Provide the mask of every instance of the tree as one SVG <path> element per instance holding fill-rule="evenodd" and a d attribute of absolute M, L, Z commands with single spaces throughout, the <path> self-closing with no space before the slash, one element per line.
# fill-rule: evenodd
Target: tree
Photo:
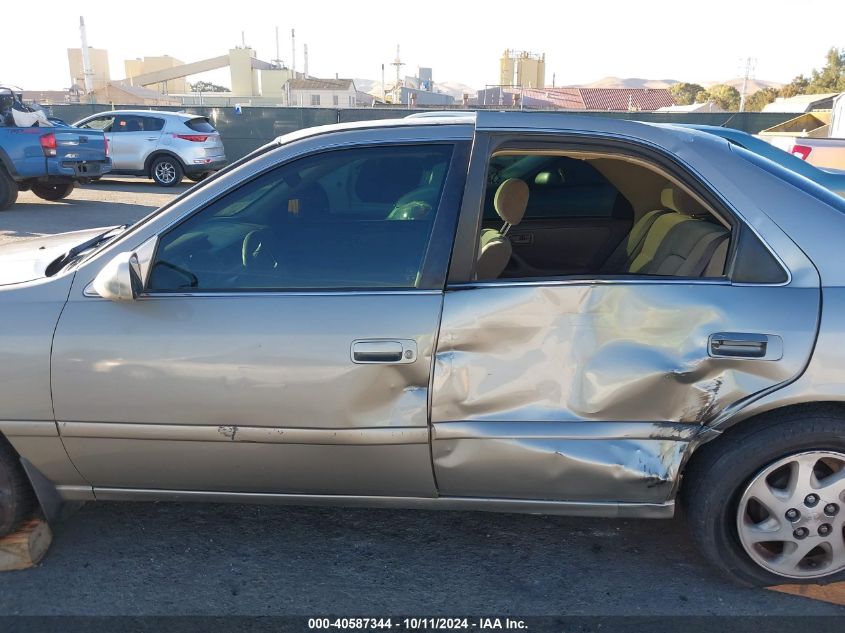
<path fill-rule="evenodd" d="M 801 74 L 792 79 L 792 81 L 781 88 L 779 96 L 786 98 L 804 94 L 806 93 L 809 85 L 809 80 L 802 74 Z"/>
<path fill-rule="evenodd" d="M 756 112 L 762 111 L 766 104 L 772 103 L 779 95 L 779 91 L 777 89 L 770 87 L 766 87 L 754 93 L 746 98 L 745 111 Z"/>
<path fill-rule="evenodd" d="M 199 81 L 193 84 L 189 84 L 190 90 L 193 92 L 230 92 L 230 89 L 226 87 L 214 84 L 210 82 Z"/>
<path fill-rule="evenodd" d="M 826 57 L 826 65 L 820 70 L 813 69 L 807 90 L 807 94 L 813 94 L 839 92 L 845 91 L 845 49 L 841 50 L 835 47 L 833 47 L 828 50 Z"/>
<path fill-rule="evenodd" d="M 702 86 L 694 83 L 681 82 L 670 86 L 668 90 L 672 96 L 677 105 L 689 105 L 697 102 L 697 96 L 701 93 L 707 92 Z"/>
<path fill-rule="evenodd" d="M 732 86 L 725 84 L 717 84 L 710 87 L 706 92 L 703 100 L 698 102 L 708 101 L 712 101 L 725 111 L 738 110 L 740 99 L 740 94 L 738 90 Z"/>

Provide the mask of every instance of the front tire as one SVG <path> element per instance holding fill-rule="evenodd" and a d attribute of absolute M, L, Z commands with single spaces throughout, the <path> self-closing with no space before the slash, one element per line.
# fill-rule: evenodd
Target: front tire
<path fill-rule="evenodd" d="M 811 410 L 798 408 L 771 413 L 752 421 L 701 447 L 694 455 L 684 475 L 682 498 L 692 536 L 703 555 L 724 573 L 741 584 L 760 586 L 783 584 L 826 583 L 845 578 L 845 418 L 841 409 L 833 407 Z"/>
<path fill-rule="evenodd" d="M 157 185 L 165 187 L 172 187 L 178 185 L 181 181 L 183 177 L 183 170 L 178 160 L 170 156 L 161 156 L 153 161 L 150 168 L 150 176 Z"/>
<path fill-rule="evenodd" d="M 17 184 L 14 180 L 11 179 L 2 167 L 0 167 L 0 211 L 5 210 L 13 206 L 17 199 L 19 190 Z"/>
<path fill-rule="evenodd" d="M 4 437 L 0 436 L 0 537 L 7 535 L 17 528 L 33 507 L 33 494 L 31 488 L 15 451 Z"/>
<path fill-rule="evenodd" d="M 68 197 L 73 191 L 75 187 L 75 183 L 72 182 L 68 183 L 50 184 L 38 183 L 32 184 L 32 191 L 36 196 L 49 201 L 57 201 Z"/>

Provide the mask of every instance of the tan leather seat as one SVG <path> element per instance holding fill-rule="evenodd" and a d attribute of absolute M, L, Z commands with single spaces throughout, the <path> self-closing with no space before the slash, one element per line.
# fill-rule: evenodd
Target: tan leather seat
<path fill-rule="evenodd" d="M 690 195 L 675 187 L 667 187 L 661 193 L 661 203 L 664 208 L 649 212 L 635 224 L 625 241 L 619 246 L 602 269 L 607 274 L 631 274 L 685 276 L 717 276 L 722 275 L 725 263 L 729 233 L 724 227 L 708 220 L 710 213 Z"/>
<path fill-rule="evenodd" d="M 519 224 L 522 220 L 527 206 L 529 195 L 529 189 L 526 183 L 520 179 L 513 178 L 503 181 L 496 192 L 494 199 L 494 208 L 497 213 L 504 223 L 501 229 L 483 229 L 481 233 L 476 269 L 476 279 L 497 279 L 505 269 L 511 257 L 512 251 L 511 241 L 507 237 L 507 233 L 511 227 Z"/>

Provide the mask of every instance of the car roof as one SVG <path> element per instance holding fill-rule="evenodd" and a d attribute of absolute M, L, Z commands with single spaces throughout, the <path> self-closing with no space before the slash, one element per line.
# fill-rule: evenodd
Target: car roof
<path fill-rule="evenodd" d="M 697 138 L 706 143 L 728 143 L 714 135 L 690 128 L 680 128 L 675 126 L 655 124 L 621 118 L 560 112 L 496 111 L 478 111 L 459 116 L 453 113 L 445 115 L 433 113 L 429 116 L 378 119 L 325 125 L 298 130 L 276 138 L 274 144 L 285 144 L 314 136 L 336 132 L 397 127 L 446 126 L 463 127 L 470 139 L 475 131 L 506 131 L 594 133 L 650 141 L 660 144 L 671 143 L 679 138 L 679 134 L 688 138 Z"/>
<path fill-rule="evenodd" d="M 173 117 L 189 120 L 196 118 L 207 118 L 205 115 L 163 110 L 153 110 L 145 109 L 131 110 L 127 109 L 125 110 L 110 110 L 96 113 L 84 118 L 90 118 L 91 116 L 110 115 L 153 115 Z"/>

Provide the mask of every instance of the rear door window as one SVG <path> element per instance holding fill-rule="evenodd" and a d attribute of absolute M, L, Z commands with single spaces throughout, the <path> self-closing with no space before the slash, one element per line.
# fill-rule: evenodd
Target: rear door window
<path fill-rule="evenodd" d="M 164 126 L 164 120 L 160 118 L 156 117 L 142 117 L 142 131 L 161 131 Z"/>

